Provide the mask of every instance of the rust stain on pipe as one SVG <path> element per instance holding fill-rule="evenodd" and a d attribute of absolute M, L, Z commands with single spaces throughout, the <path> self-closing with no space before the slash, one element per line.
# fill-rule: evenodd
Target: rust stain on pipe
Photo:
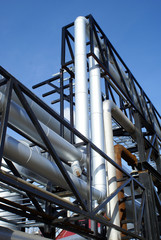
<path fill-rule="evenodd" d="M 134 155 L 123 146 L 118 144 L 114 146 L 115 156 L 115 160 L 118 165 L 122 167 L 121 158 L 123 158 L 130 166 L 135 167 L 137 163 L 137 159 L 135 155 Z M 121 223 L 122 221 L 126 220 L 126 207 L 124 199 L 124 190 L 123 190 L 118 193 L 119 208 L 120 222 L 120 223 L 122 228 L 126 230 L 127 230 L 127 224 L 125 223 Z M 123 177 L 123 173 L 117 169 L 116 170 L 116 176 L 117 180 L 124 178 Z M 118 181 L 117 183 L 117 187 L 120 187 L 122 184 L 123 183 Z M 125 236 L 123 233 L 122 236 Z"/>

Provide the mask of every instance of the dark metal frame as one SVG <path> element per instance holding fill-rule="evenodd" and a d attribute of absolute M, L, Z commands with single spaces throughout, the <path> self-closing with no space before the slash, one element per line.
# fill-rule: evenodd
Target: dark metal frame
<path fill-rule="evenodd" d="M 155 161 L 159 155 L 157 144 L 161 145 L 161 140 L 157 133 L 155 129 L 155 122 L 157 125 L 159 130 L 161 130 L 161 116 L 158 112 L 133 75 L 127 66 L 121 58 L 113 46 L 100 27 L 91 15 L 86 16 L 89 22 L 90 34 L 90 40 L 86 44 L 90 49 L 88 54 L 87 52 L 87 66 L 88 64 L 88 58 L 91 56 L 96 60 L 102 70 L 101 74 L 104 79 L 104 86 L 105 84 L 104 95 L 106 99 L 111 98 L 122 110 L 131 121 L 135 124 L 134 112 L 136 112 L 139 114 L 141 129 L 146 129 L 143 134 L 143 139 L 146 150 L 150 149 L 148 158 L 143 157 L 141 151 L 140 155 L 142 159 L 143 158 L 142 162 L 147 161 L 151 157 Z M 71 30 L 74 26 L 74 22 L 62 28 L 62 50 L 61 59 L 62 69 L 66 70 L 73 79 L 74 77 L 74 72 L 71 71 L 70 68 L 74 63 L 74 58 L 72 46 L 74 42 L 74 37 L 71 32 Z M 121 79 L 121 85 L 110 75 L 108 63 L 109 54 L 119 74 Z M 121 72 L 118 63 L 119 62 L 127 76 L 129 76 L 129 87 L 127 84 Z M 94 37 L 100 52 L 100 59 L 98 59 L 94 52 Z M 157 139 L 152 146 L 151 142 L 149 141 L 149 137 L 155 135 L 156 135 Z M 134 96 L 128 92 L 130 87 L 133 91 L 138 103 L 138 105 L 135 104 L 133 97 Z M 67 47 L 70 54 L 69 53 L 68 59 L 71 55 L 71 59 L 66 60 L 67 56 Z M 104 43 L 104 46 L 101 45 L 100 40 Z M 116 95 L 119 97 L 117 101 Z M 127 133 L 124 131 L 125 135 Z"/>
<path fill-rule="evenodd" d="M 78 226 L 74 224 L 74 218 L 63 218 L 57 222 L 57 218 L 60 213 L 56 211 L 53 215 L 41 209 L 38 202 L 33 196 L 43 199 L 49 203 L 53 203 L 61 209 L 69 210 L 79 215 L 83 219 L 85 218 L 93 220 L 105 226 L 112 227 L 122 232 L 127 236 L 139 239 L 144 239 L 143 235 L 138 235 L 136 231 L 132 232 L 127 231 L 113 224 L 104 217 L 102 216 L 98 216 L 98 212 L 107 205 L 107 203 L 125 187 L 129 184 L 134 188 L 134 184 L 138 186 L 141 190 L 143 194 L 144 188 L 138 181 L 125 171 L 91 142 L 82 135 L 43 102 L 11 75 L 2 68 L 0 68 L 0 73 L 6 80 L 2 82 L 8 85 L 11 80 L 12 82 L 12 88 L 18 96 L 20 101 L 34 125 L 38 133 L 44 142 L 46 151 L 48 151 L 52 156 L 70 187 L 72 194 L 77 201 L 77 206 L 66 202 L 55 194 L 47 191 L 42 190 L 24 181 L 18 172 L 13 166 L 12 162 L 5 159 L 10 168 L 11 168 L 14 175 L 8 174 L 0 170 L 0 181 L 20 190 L 25 191 L 27 195 L 31 196 L 36 208 L 34 211 L 28 207 L 24 207 L 19 204 L 16 204 L 10 201 L 6 202 L 4 199 L 0 199 L 1 203 L 0 208 L 24 217 L 27 217 L 36 221 L 45 223 L 45 224 L 58 227 L 72 231 L 87 237 L 91 237 L 95 239 L 99 239 L 103 237 L 99 233 L 95 234 L 89 230 L 87 234 L 84 228 L 77 230 Z M 78 136 L 87 147 L 88 151 L 88 168 L 87 172 L 88 186 L 88 200 L 86 205 L 83 199 L 70 178 L 65 168 L 62 167 L 62 164 L 53 147 L 43 131 L 35 115 L 32 111 L 25 97 L 25 94 L 33 100 L 65 126 L 69 128 L 73 133 Z M 118 169 L 126 176 L 121 186 L 109 196 L 99 205 L 95 208 L 92 208 L 92 197 L 91 178 L 92 180 L 91 171 L 91 149 L 94 150 Z M 6 94 L 7 108 L 5 109 L 5 113 L 9 113 L 10 101 L 12 92 L 10 89 L 10 96 Z M 1 121 L 4 122 L 4 129 L 7 129 L 8 121 L 8 114 L 2 114 Z M 0 151 L 3 157 L 3 151 L 6 131 L 3 129 L 3 137 Z M 66 223 L 67 220 L 72 223 L 70 227 Z M 132 198 L 136 198 L 134 192 Z"/>
<path fill-rule="evenodd" d="M 149 229 L 151 236 L 152 234 L 151 223 L 147 217 L 150 213 L 150 209 L 147 197 L 147 187 L 145 183 L 138 178 L 140 174 L 138 171 L 138 176 L 133 176 L 129 174 L 75 129 L 73 122 L 74 96 L 73 84 L 74 82 L 74 72 L 70 69 L 74 62 L 74 55 L 73 46 L 74 38 L 70 31 L 74 24 L 74 22 L 62 28 L 62 49 L 61 62 L 62 66 L 60 72 L 57 76 L 37 84 L 32 88 L 37 88 L 47 84 L 54 89 L 42 95 L 45 97 L 55 93 L 60 93 L 60 98 L 53 101 L 53 103 L 60 102 L 60 115 L 53 110 L 4 69 L 0 66 L 0 74 L 4 77 L 0 82 L 0 86 L 6 84 L 5 102 L 1 117 L 0 138 L 0 160 L 2 160 L 7 127 L 11 128 L 29 140 L 32 141 L 29 137 L 22 134 L 20 130 L 16 129 L 8 120 L 12 92 L 13 90 L 16 94 L 43 141 L 44 145 L 43 149 L 51 155 L 71 189 L 72 196 L 76 199 L 76 203 L 66 202 L 50 189 L 44 190 L 24 181 L 11 162 L 6 159 L 5 160 L 13 174 L 8 174 L 4 171 L 0 171 L 0 181 L 26 193 L 34 204 L 35 210 L 31 208 L 22 206 L 0 198 L 0 208 L 18 215 L 29 218 L 43 223 L 50 228 L 51 234 L 47 233 L 44 227 L 40 229 L 45 237 L 53 237 L 55 226 L 64 229 L 69 230 L 88 238 L 97 239 L 106 239 L 106 231 L 99 232 L 98 223 L 105 227 L 113 228 L 125 234 L 127 239 L 151 239 L 145 229 Z M 155 131 L 152 116 L 154 115 L 159 127 L 160 127 L 160 115 L 154 107 L 121 58 L 91 15 L 85 17 L 89 19 L 91 40 L 86 44 L 90 46 L 90 51 L 87 55 L 87 65 L 89 56 L 93 56 L 100 66 L 102 70 L 102 77 L 105 82 L 105 99 L 111 98 L 117 104 L 116 93 L 119 97 L 119 103 L 122 110 L 132 121 L 140 127 L 140 136 L 143 138 L 141 142 L 148 151 L 147 160 L 153 155 L 155 159 L 159 155 L 158 146 L 160 140 Z M 64 134 L 64 127 L 68 128 L 71 132 L 71 143 L 74 144 L 74 134 L 82 140 L 82 144 L 86 146 L 88 157 L 87 171 L 88 195 L 88 199 L 86 203 L 70 178 L 55 150 L 46 136 L 38 120 L 29 105 L 25 96 L 27 96 L 33 100 L 54 118 L 60 122 L 60 133 L 63 138 Z M 92 207 L 92 187 L 91 164 L 91 151 L 94 150 L 124 174 L 124 178 L 120 187 L 104 200 L 95 208 Z M 134 229 L 128 231 L 111 223 L 111 221 L 104 216 L 98 214 L 111 200 L 114 197 L 126 186 L 130 186 L 131 190 L 131 196 L 122 200 L 126 201 L 131 201 L 134 215 L 130 221 L 134 224 Z M 128 92 L 128 87 L 118 67 L 117 60 L 121 62 L 130 77 L 131 85 L 135 91 L 140 106 L 139 110 Z M 118 85 L 115 80 L 110 75 L 108 70 L 107 51 L 109 51 L 122 80 L 123 87 Z M 140 169 L 146 168 L 151 172 L 154 183 L 156 183 L 160 186 L 161 177 L 160 173 L 151 167 L 147 167 L 148 163 L 143 150 L 140 154 L 142 160 Z M 80 219 L 92 220 L 96 222 L 96 230 L 94 233 L 87 225 L 79 226 L 78 225 Z M 64 101 L 70 102 L 70 124 L 64 120 Z M 53 213 L 40 207 L 39 200 L 41 199 L 45 200 L 47 205 L 51 207 L 53 203 L 55 207 Z M 93 36 L 95 36 L 101 55 L 101 59 L 97 58 L 94 53 L 94 47 Z M 150 192 L 154 194 L 158 211 L 160 211 L 160 201 L 153 185 L 151 185 Z M 64 212 L 69 210 L 77 215 L 74 217 L 64 217 Z M 138 214 L 136 210 L 135 199 L 139 199 L 141 203 Z M 64 74 L 69 75 L 69 81 L 65 85 L 64 80 Z M 118 130 L 114 134 L 125 135 L 126 131 Z M 99 41 L 100 37 L 107 47 L 103 49 Z M 68 47 L 70 60 L 66 61 L 66 49 Z M 60 78 L 60 87 L 52 83 Z M 135 188 L 140 189 L 140 195 L 136 195 Z M 69 87 L 69 93 L 67 96 L 64 91 Z M 154 212 L 153 219 L 157 224 L 157 219 Z M 146 128 L 146 134 L 141 132 L 143 127 Z M 139 95 L 142 94 L 143 104 L 140 100 Z M 134 112 L 139 116 L 137 122 Z M 149 115 L 148 121 L 145 114 Z M 140 150 L 136 147 L 135 151 Z M 58 216 L 62 216 L 61 220 Z"/>

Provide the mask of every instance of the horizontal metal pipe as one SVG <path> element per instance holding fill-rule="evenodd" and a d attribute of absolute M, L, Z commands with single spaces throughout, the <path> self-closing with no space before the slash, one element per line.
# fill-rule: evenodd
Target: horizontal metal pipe
<path fill-rule="evenodd" d="M 141 108 L 138 102 L 138 97 L 133 85 L 132 86 L 131 81 L 128 75 L 126 75 L 126 74 L 119 64 L 118 65 L 119 69 L 123 77 L 127 87 L 128 92 L 131 98 L 139 110 L 141 110 Z M 109 66 L 109 72 L 111 76 L 126 93 L 126 90 L 121 78 L 121 77 L 115 65 L 111 56 L 109 54 L 108 68 Z M 160 127 L 153 113 L 151 108 L 149 106 L 149 111 L 154 124 L 154 128 L 160 139 L 161 137 L 161 132 Z M 139 96 L 139 93 L 138 91 L 138 95 L 140 99 L 141 104 L 144 111 L 144 115 L 147 121 L 150 122 L 150 121 L 147 110 L 145 106 L 145 103 L 142 96 Z M 86 29 L 86 33 L 89 39 L 90 39 L 90 29 L 89 20 L 86 19 L 86 25 L 87 25 Z M 101 48 L 106 48 L 104 41 L 99 37 L 98 37 L 100 44 L 103 47 Z M 94 44 L 97 48 L 98 46 L 98 44 L 95 35 L 93 35 L 93 38 Z M 116 90 L 117 92 L 117 89 Z"/>
<path fill-rule="evenodd" d="M 85 162 L 86 157 L 82 152 L 67 141 L 60 136 L 58 134 L 42 123 L 40 122 L 41 126 L 43 129 L 46 135 L 50 141 L 57 153 L 60 158 L 67 162 L 71 162 L 76 161 Z M 12 125 L 16 127 L 24 133 L 28 135 L 31 139 L 39 143 L 45 147 L 45 146 L 41 138 L 37 132 L 35 128 L 25 110 L 13 101 L 11 101 L 9 117 L 9 121 Z M 4 109 L 3 108 L 5 97 L 0 91 L 0 110 Z"/>
<path fill-rule="evenodd" d="M 39 120 L 41 122 L 49 128 L 54 131 L 58 134 L 60 134 L 60 122 L 54 118 L 40 106 L 35 102 L 27 96 L 25 96 L 27 101 L 30 106 L 32 110 L 35 114 L 36 116 Z M 69 129 L 65 127 L 64 128 L 64 138 L 68 141 L 70 141 L 70 136 L 71 134 Z M 22 106 L 17 96 L 13 90 L 12 93 L 12 100 L 17 104 L 22 107 Z M 4 85 L 0 87 L 0 91 L 4 94 L 5 94 L 6 86 Z M 65 119 L 66 121 L 68 120 L 66 119 Z"/>
<path fill-rule="evenodd" d="M 65 180 L 59 169 L 55 163 L 54 161 L 49 161 L 51 160 L 47 159 L 36 152 L 26 145 L 23 144 L 12 137 L 7 135 L 6 136 L 4 150 L 4 157 L 25 167 L 29 169 L 43 177 L 51 181 L 52 183 L 57 185 L 67 190 L 71 190 L 70 187 Z M 83 180 L 82 179 L 75 176 L 69 172 L 68 173 L 71 179 L 84 198 L 87 199 L 88 187 L 87 183 Z M 102 192 L 93 187 L 92 186 L 92 191 L 93 199 L 100 201 L 103 199 Z"/>
<path fill-rule="evenodd" d="M 121 68 L 119 65 L 119 68 L 122 74 L 127 86 L 128 92 L 133 100 L 135 104 L 141 112 L 141 110 L 140 105 L 139 105 L 137 96 L 135 91 L 132 85 L 130 85 L 130 79 L 129 79 Z M 109 63 L 109 72 L 110 74 L 115 80 L 122 88 L 126 93 L 125 88 L 124 86 L 123 86 L 121 78 L 118 72 L 114 66 L 110 61 Z M 161 131 L 159 126 L 153 113 L 149 106 L 149 111 L 151 115 L 154 124 L 154 128 L 159 137 L 161 138 Z M 142 96 L 139 96 L 145 116 L 146 119 L 149 123 L 150 121 L 145 104 L 145 103 Z"/>
<path fill-rule="evenodd" d="M 137 130 L 133 123 L 128 119 L 125 115 L 117 106 L 114 102 L 110 100 L 106 100 L 105 102 L 104 100 L 104 109 L 108 109 L 108 111 L 111 111 L 113 118 L 128 132 L 131 136 L 135 138 L 136 132 Z"/>
<path fill-rule="evenodd" d="M 46 185 L 48 181 L 47 179 L 26 168 L 22 166 L 21 166 L 18 164 L 14 163 L 15 166 L 22 176 L 29 178 L 41 184 Z M 30 147 L 30 142 L 25 140 L 20 140 L 20 142 L 29 147 L 33 149 L 32 150 L 36 151 L 37 153 L 50 160 L 51 159 L 48 153 L 47 152 L 45 153 L 41 153 L 41 148 L 37 147 L 39 146 Z M 73 173 L 72 164 L 71 166 L 67 164 L 65 164 L 65 161 L 63 164 L 65 168 L 68 172 Z M 81 175 L 81 179 L 85 181 L 88 179 L 83 175 Z M 73 174 L 76 176 L 78 176 L 78 173 L 77 175 Z M 73 162 L 74 163 L 77 161 Z"/>

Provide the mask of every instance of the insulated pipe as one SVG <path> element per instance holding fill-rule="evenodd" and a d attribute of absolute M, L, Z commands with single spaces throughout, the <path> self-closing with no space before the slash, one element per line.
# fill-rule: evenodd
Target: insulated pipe
<path fill-rule="evenodd" d="M 123 76 L 128 87 L 128 92 L 130 93 L 131 97 L 134 101 L 135 105 L 140 109 L 140 107 L 138 103 L 137 97 L 135 93 L 135 90 L 134 89 L 130 89 L 131 86 L 131 88 L 133 87 L 128 84 L 130 84 L 129 79 L 125 74 L 123 70 L 122 70 L 120 66 L 119 67 L 121 72 Z M 110 74 L 115 80 L 123 89 L 125 92 L 125 89 L 122 83 L 121 77 L 120 76 L 118 72 L 114 67 L 113 64 L 112 65 L 110 61 L 109 64 L 109 72 Z M 154 128 L 160 139 L 161 139 L 161 131 L 159 126 L 156 120 L 155 119 L 153 112 L 149 111 L 151 112 L 151 116 L 153 120 L 154 126 Z M 144 101 L 140 98 L 142 106 L 144 110 L 145 116 L 148 122 L 149 122 L 149 117 L 147 113 L 146 107 L 144 105 Z"/>
<path fill-rule="evenodd" d="M 113 59 L 109 56 L 108 66 L 109 68 L 109 72 L 110 74 L 115 80 L 123 89 L 125 92 L 125 88 L 123 84 L 122 85 L 122 80 L 118 71 L 115 65 L 114 64 Z M 134 93 L 134 89 L 130 89 L 129 83 L 129 79 L 126 75 L 124 71 L 122 70 L 121 65 L 120 67 L 118 63 L 118 66 L 128 87 L 128 90 L 131 95 L 131 96 L 136 104 L 138 105 L 137 100 L 137 98 Z M 90 29 L 89 22 L 87 22 L 87 26 L 86 33 L 89 39 L 90 39 Z M 104 42 L 99 36 L 98 39 L 102 48 L 106 48 L 107 47 Z M 94 45 L 98 47 L 98 45 L 95 35 L 93 37 Z M 140 108 L 139 105 L 138 107 Z"/>
<path fill-rule="evenodd" d="M 109 71 L 110 75 L 118 82 L 121 87 L 125 90 L 123 85 L 122 82 L 121 78 L 113 62 L 113 60 L 109 55 L 109 63 L 108 61 Z M 90 27 L 89 22 L 90 21 L 86 20 L 87 25 L 86 32 L 87 35 L 90 40 Z M 123 76 L 125 80 L 129 87 L 128 80 L 129 82 L 129 80 L 127 76 L 126 76 L 124 72 L 119 65 L 118 65 L 122 75 L 123 75 Z M 107 47 L 102 39 L 98 36 L 98 39 L 102 48 L 107 48 Z M 93 38 L 94 46 L 98 47 L 98 45 L 95 35 L 93 35 Z M 130 89 L 129 90 L 130 92 Z"/>
<path fill-rule="evenodd" d="M 112 116 L 111 112 L 112 106 L 112 102 L 108 100 L 103 103 L 103 113 L 104 123 L 105 143 L 105 151 L 107 155 L 108 156 L 113 160 L 115 160 L 114 151 L 113 137 L 112 122 Z M 116 170 L 114 166 L 108 162 L 107 161 L 108 179 L 108 185 L 109 195 L 113 193 L 117 188 Z M 118 203 L 118 197 L 116 194 L 116 196 L 112 198 L 113 199 L 109 202 L 110 212 L 110 216 L 112 223 L 118 226 L 120 226 L 119 212 Z M 121 240 L 121 233 L 114 229 L 108 229 L 108 234 L 109 238 L 107 239 L 111 240 L 115 239 L 116 240 Z"/>
<path fill-rule="evenodd" d="M 88 107 L 88 91 L 87 70 L 86 49 L 86 26 L 87 20 L 85 17 L 79 16 L 75 21 L 74 25 L 75 37 L 75 128 L 82 134 L 86 137 L 89 138 L 89 126 Z M 81 141 L 77 136 L 76 138 L 76 143 L 82 142 Z"/>
<path fill-rule="evenodd" d="M 54 147 L 59 157 L 63 159 L 64 161 L 68 162 L 72 162 L 76 161 L 77 169 L 79 173 L 78 175 L 80 175 L 81 171 L 78 161 L 81 162 L 85 162 L 86 157 L 80 150 L 76 148 L 71 144 L 56 133 L 53 131 L 48 127 L 42 123 L 40 122 L 41 126 L 43 129 L 46 135 Z M 16 127 L 35 141 L 45 146 L 41 138 L 37 132 L 28 115 L 25 110 L 15 103 L 15 102 L 11 101 L 10 108 L 9 121 L 12 125 Z M 0 111 L 2 111 L 5 100 L 5 96 L 0 92 Z"/>
<path fill-rule="evenodd" d="M 116 163 L 120 166 L 122 167 L 121 158 L 123 158 L 127 163 L 133 167 L 135 167 L 137 163 L 137 159 L 135 155 L 131 154 L 131 152 L 127 150 L 124 146 L 118 144 L 114 146 L 115 158 Z M 124 190 L 122 189 L 118 194 L 119 208 L 120 222 L 122 228 L 126 230 L 127 230 L 127 224 L 125 223 L 121 223 L 122 221 L 126 220 L 126 206 L 124 200 Z M 123 173 L 117 169 L 116 170 L 116 176 L 117 180 L 120 180 L 123 178 Z M 119 187 L 123 184 L 119 181 L 117 183 L 117 187 Z M 123 237 L 127 235 L 121 234 L 122 238 Z"/>
<path fill-rule="evenodd" d="M 114 118 L 132 137 L 136 138 L 136 132 L 137 130 L 133 123 L 128 119 L 125 115 L 118 107 L 114 102 L 110 100 L 105 100 L 107 101 L 104 101 L 103 105 L 103 109 L 106 111 L 111 112 L 111 113 Z"/>
<path fill-rule="evenodd" d="M 13 137 L 6 135 L 4 149 L 4 157 L 29 169 L 43 177 L 51 181 L 52 183 L 57 185 L 65 189 L 71 191 L 70 187 L 67 183 L 54 161 L 51 160 L 51 161 L 42 156 L 32 149 L 13 138 Z M 68 173 L 71 179 L 84 198 L 87 199 L 88 185 L 85 181 L 75 176 L 69 172 Z M 103 196 L 102 192 L 93 187 L 92 188 L 92 194 L 93 199 L 100 201 L 106 196 Z"/>
<path fill-rule="evenodd" d="M 16 164 L 14 164 L 18 171 L 19 171 L 21 175 L 27 178 L 31 178 L 30 179 L 38 182 L 42 184 L 47 184 L 48 180 L 45 178 L 26 168 L 15 163 Z M 42 149 L 37 146 L 30 147 L 31 142 L 24 140 L 20 140 L 20 142 L 28 147 L 29 147 L 34 151 L 35 151 L 40 155 L 41 155 L 45 158 L 51 160 L 52 160 L 51 154 L 50 156 L 48 153 L 49 152 L 42 153 Z M 63 163 L 65 168 L 68 172 L 73 173 L 72 167 L 71 167 L 68 165 L 64 163 Z M 81 179 L 82 179 L 86 181 L 86 177 L 82 175 L 81 174 Z M 78 175 L 73 174 L 76 176 Z"/>
<path fill-rule="evenodd" d="M 30 106 L 30 107 L 35 114 L 37 118 L 40 121 L 49 128 L 54 131 L 58 134 L 60 134 L 60 122 L 54 118 L 40 106 L 35 102 L 27 96 L 25 96 L 27 101 Z M 68 128 L 64 127 L 64 138 L 68 141 L 70 141 L 70 130 Z M 12 100 L 17 104 L 22 107 L 22 106 L 17 96 L 13 90 L 12 93 Z M 0 91 L 4 94 L 5 94 L 6 86 L 4 85 L 0 87 Z"/>
<path fill-rule="evenodd" d="M 3 240 L 51 240 L 53 239 L 46 238 L 39 236 L 34 235 L 32 234 L 28 234 L 20 231 L 14 230 L 4 227 L 0 226 L 0 239 Z"/>
<path fill-rule="evenodd" d="M 136 133 L 137 129 L 133 124 L 114 103 L 110 100 L 106 100 L 103 104 L 104 119 L 105 139 L 106 154 L 114 160 L 115 160 L 114 151 L 113 139 L 112 122 L 112 117 L 114 117 L 121 126 L 134 138 L 136 138 Z M 109 182 L 108 180 L 109 190 L 109 194 L 110 194 L 117 189 L 116 169 L 109 162 L 108 165 L 108 174 Z M 110 206 L 111 214 L 116 210 L 116 215 L 114 220 L 112 221 L 116 222 L 116 225 L 119 224 L 118 206 L 118 196 L 117 196 L 110 201 Z M 120 236 L 116 237 L 108 238 L 111 239 L 120 239 Z M 118 234 L 117 233 L 114 229 L 115 233 L 114 234 Z M 111 237 L 112 235 L 113 233 L 111 233 Z M 116 209 L 115 208 L 116 205 Z"/>
<path fill-rule="evenodd" d="M 122 80 L 118 71 L 115 65 L 114 64 L 112 58 L 111 60 L 109 55 L 109 63 L 108 61 L 109 72 L 112 77 L 122 88 L 125 92 L 126 92 L 125 88 L 122 82 Z M 125 81 L 126 82 L 128 91 L 131 97 L 138 108 L 140 111 L 140 106 L 139 106 L 137 97 L 135 91 L 135 90 L 131 84 L 130 85 L 130 80 L 128 76 L 125 73 L 119 64 L 118 65 L 118 66 Z M 151 113 L 151 116 L 153 120 L 154 126 L 154 128 L 158 135 L 161 140 L 161 131 L 159 126 L 156 120 L 153 115 L 155 114 Z M 87 23 L 86 33 L 89 39 L 90 39 L 90 26 L 88 20 Z M 142 106 L 145 112 L 145 116 L 147 119 L 148 122 L 149 120 L 149 119 L 146 108 L 144 106 L 143 101 L 140 102 L 142 102 Z M 106 47 L 103 40 L 99 37 L 98 38 L 100 43 L 102 47 L 102 48 Z M 94 44 L 94 45 L 98 47 L 97 41 L 94 34 L 93 38 Z"/>
<path fill-rule="evenodd" d="M 103 110 L 102 101 L 101 90 L 100 75 L 100 71 L 99 66 L 93 57 L 91 57 L 93 56 L 89 57 L 89 67 L 90 87 L 90 101 L 91 121 L 91 135 L 92 141 L 100 150 L 104 151 L 104 138 L 103 117 Z M 92 153 L 92 160 L 93 170 L 92 168 L 93 175 L 92 173 L 93 179 L 93 186 L 106 194 L 106 177 L 105 164 L 105 160 L 97 153 L 93 150 Z M 99 49 L 95 46 L 94 51 L 97 57 L 99 58 Z"/>

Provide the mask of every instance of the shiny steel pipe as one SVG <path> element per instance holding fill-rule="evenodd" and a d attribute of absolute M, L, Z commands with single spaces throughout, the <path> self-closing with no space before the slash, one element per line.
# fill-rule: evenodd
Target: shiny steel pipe
<path fill-rule="evenodd" d="M 133 124 L 123 113 L 116 105 L 115 103 L 110 100 L 106 100 L 103 104 L 104 119 L 105 139 L 106 153 L 109 157 L 115 161 L 114 147 L 113 140 L 112 119 L 112 117 L 117 120 L 118 123 L 135 139 L 136 137 L 136 131 L 138 131 L 138 130 Z M 109 194 L 110 194 L 117 189 L 117 187 L 116 168 L 112 165 L 109 163 L 107 163 L 108 173 L 108 180 Z M 110 205 L 111 217 L 113 214 L 114 218 L 113 221 L 116 225 L 120 225 L 119 211 L 118 202 L 118 197 L 117 195 L 110 201 Z M 112 236 L 110 239 L 120 239 L 120 234 L 119 236 L 118 232 L 113 229 L 112 228 L 111 235 Z M 115 238 L 111 238 L 114 236 L 115 234 Z"/>
<path fill-rule="evenodd" d="M 60 122 L 54 118 L 40 106 L 35 102 L 27 96 L 25 96 L 25 97 L 27 101 L 30 106 L 30 107 L 36 116 L 38 120 L 48 127 L 50 129 L 55 132 L 59 135 L 60 135 Z M 22 106 L 17 96 L 13 90 L 12 93 L 12 100 L 18 105 L 22 108 Z M 70 141 L 70 130 L 68 128 L 64 127 L 64 138 L 68 141 Z M 4 94 L 5 94 L 6 86 L 4 85 L 0 87 L 0 91 Z M 65 120 L 67 121 L 66 118 Z"/>
<path fill-rule="evenodd" d="M 75 20 L 74 24 L 75 44 L 75 128 L 82 134 L 86 137 L 89 138 L 89 129 L 88 98 L 88 91 L 87 70 L 86 49 L 86 29 L 87 19 L 84 17 L 80 16 Z M 76 138 L 76 143 L 82 142 L 81 141 L 77 136 Z"/>
<path fill-rule="evenodd" d="M 90 89 L 90 101 L 91 123 L 91 139 L 94 144 L 101 150 L 104 151 L 104 138 L 103 117 L 103 109 L 101 91 L 100 73 L 100 69 L 97 63 L 93 57 L 89 57 L 89 67 Z M 107 188 L 106 183 L 106 179 L 105 160 L 98 153 L 93 150 L 92 153 L 92 164 L 93 186 L 102 191 L 106 194 Z M 99 58 L 99 49 L 95 46 L 94 51 L 97 57 Z"/>
<path fill-rule="evenodd" d="M 29 169 L 43 177 L 51 181 L 52 183 L 57 185 L 65 189 L 70 191 L 71 190 L 57 166 L 54 161 L 47 159 L 36 152 L 26 145 L 18 141 L 12 137 L 7 135 L 6 134 L 4 149 L 4 157 L 20 165 Z M 72 173 L 68 172 L 69 175 L 71 179 L 74 183 L 76 187 L 80 192 L 85 199 L 87 199 L 88 187 L 87 183 L 83 180 L 73 175 Z M 100 201 L 106 196 L 103 196 L 102 192 L 93 187 L 92 188 L 93 199 Z"/>
<path fill-rule="evenodd" d="M 114 150 L 113 138 L 112 121 L 112 113 L 111 115 L 112 106 L 113 106 L 111 101 L 108 100 L 103 103 L 103 113 L 104 123 L 105 143 L 105 151 L 107 155 L 108 156 L 114 161 L 115 161 Z M 107 162 L 108 180 L 108 193 L 109 195 L 113 193 L 117 188 L 116 169 L 111 163 Z M 119 210 L 118 203 L 118 195 L 114 196 L 109 203 L 110 216 L 112 223 L 118 226 L 120 226 Z M 115 239 L 117 240 L 121 240 L 121 233 L 114 229 L 111 229 L 109 235 L 109 239 L 111 240 Z"/>
<path fill-rule="evenodd" d="M 40 121 L 40 124 L 44 131 L 57 153 L 59 157 L 63 159 L 64 161 L 73 163 L 75 161 L 84 162 L 86 161 L 86 157 L 80 150 L 76 148 L 71 144 L 56 133 L 53 131 L 48 127 L 42 123 Z M 41 138 L 37 132 L 35 128 L 25 110 L 18 105 L 13 101 L 11 101 L 9 117 L 9 121 L 12 125 L 16 127 L 24 133 L 28 135 L 31 139 L 39 143 L 45 147 L 45 146 Z M 0 111 L 1 109 L 2 111 L 4 103 L 5 97 L 0 91 Z"/>

